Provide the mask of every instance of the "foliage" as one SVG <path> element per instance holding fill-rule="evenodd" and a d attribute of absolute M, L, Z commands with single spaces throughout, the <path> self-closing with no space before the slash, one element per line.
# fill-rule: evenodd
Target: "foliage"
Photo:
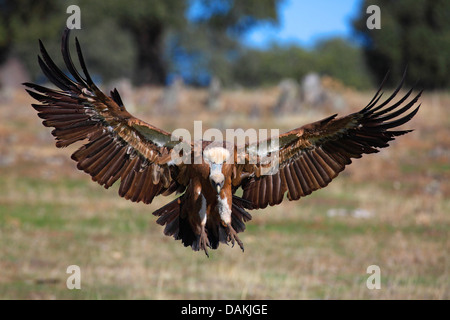
<path fill-rule="evenodd" d="M 59 2 L 48 0 L 39 1 L 27 0 L 20 1 L 8 0 L 0 1 L 0 61 L 2 63 L 15 43 L 20 47 L 24 47 L 26 43 L 33 41 L 35 45 L 38 37 L 42 39 L 55 37 L 63 24 L 58 21 L 57 12 L 63 9 Z"/>
<path fill-rule="evenodd" d="M 192 84 L 203 85 L 207 84 L 212 76 L 219 77 L 226 86 L 240 81 L 234 77 L 232 70 L 237 58 L 241 55 L 242 49 L 240 37 L 259 23 L 263 21 L 276 24 L 278 20 L 277 6 L 282 0 L 248 0 L 244 1 L 222 0 L 213 1 L 203 0 L 192 1 L 188 16 L 190 23 L 187 28 L 171 35 L 169 43 L 169 56 L 174 63 L 171 71 L 180 74 Z"/>
<path fill-rule="evenodd" d="M 372 80 L 365 64 L 362 50 L 358 47 L 341 38 L 334 38 L 319 43 L 316 48 L 314 55 L 316 59 L 316 70 L 323 74 L 325 74 L 341 80 L 346 85 L 354 87 L 358 89 L 368 89 L 372 84 Z"/>
<path fill-rule="evenodd" d="M 450 2 L 445 0 L 428 1 L 424 0 L 400 0 L 394 1 L 386 0 L 366 1 L 362 4 L 359 18 L 354 21 L 354 26 L 361 36 L 364 47 L 367 65 L 378 80 L 382 79 L 389 68 L 391 72 L 391 76 L 388 81 L 392 85 L 399 81 L 406 66 L 408 66 L 408 72 L 406 76 L 406 82 L 411 85 L 415 84 L 418 79 L 422 87 L 429 88 L 447 88 L 450 84 Z M 381 29 L 369 30 L 366 26 L 367 15 L 365 11 L 367 6 L 373 4 L 378 5 L 381 10 Z"/>
<path fill-rule="evenodd" d="M 273 85 L 285 78 L 292 78 L 298 81 L 309 72 L 318 72 L 338 79 L 348 86 L 363 89 L 381 81 L 387 71 L 391 71 L 388 85 L 397 84 L 408 64 L 407 84 L 412 85 L 419 79 L 422 86 L 429 88 L 447 88 L 450 81 L 450 2 L 442 0 L 431 1 L 379 0 L 369 4 L 377 4 L 381 9 L 381 30 L 369 30 L 366 25 L 368 0 L 363 3 L 358 18 L 353 22 L 359 38 L 358 47 L 355 42 L 342 39 L 330 39 L 324 40 L 311 49 L 294 46 L 284 46 L 274 45 L 264 51 L 246 47 L 241 41 L 242 36 L 260 23 L 279 23 L 278 9 L 283 0 L 248 0 L 244 1 L 226 0 L 157 0 L 149 1 L 127 0 L 97 1 L 75 0 L 70 3 L 81 7 L 81 31 L 74 32 L 80 39 L 89 68 L 94 76 L 102 75 L 101 80 L 107 81 L 122 77 L 131 78 L 136 85 L 148 84 L 165 85 L 173 75 L 180 75 L 191 85 L 207 85 L 212 77 L 218 77 L 226 87 L 237 84 L 247 86 Z M 60 62 L 58 53 L 60 34 L 69 16 L 66 12 L 67 3 L 60 1 L 2 0 L 0 4 L 0 64 L 10 55 L 18 56 L 25 64 L 34 80 L 42 74 L 36 61 L 37 39 L 42 39 L 52 56 Z"/>
<path fill-rule="evenodd" d="M 181 29 L 185 27 L 187 22 L 184 16 L 187 7 L 185 1 L 173 0 L 157 0 L 149 1 L 129 0 L 99 1 L 90 1 L 84 0 L 80 2 L 80 6 L 85 13 L 84 17 L 91 26 L 106 19 L 110 19 L 120 26 L 123 30 L 128 32 L 130 37 L 134 44 L 136 57 L 133 71 L 135 84 L 164 84 L 167 76 L 167 64 L 163 57 L 164 45 L 164 38 L 168 29 Z M 98 12 L 102 12 L 100 17 Z"/>
<path fill-rule="evenodd" d="M 136 84 L 165 84 L 168 72 L 176 69 L 165 53 L 175 50 L 189 52 L 185 57 L 191 57 L 192 52 L 202 52 L 202 67 L 210 73 L 226 73 L 229 52 L 238 46 L 239 36 L 262 20 L 277 21 L 277 3 L 281 0 L 252 0 L 239 2 L 230 0 L 205 1 L 201 0 L 182 1 L 176 0 L 161 0 L 145 1 L 131 0 L 97 1 L 75 0 L 70 3 L 81 7 L 82 29 L 89 29 L 84 46 L 88 48 L 98 47 L 86 53 L 86 60 L 96 61 L 95 66 L 108 79 L 132 74 Z M 0 31 L 0 60 L 4 60 L 8 54 L 18 55 L 25 61 L 34 77 L 38 72 L 35 61 L 32 57 L 36 51 L 36 39 L 41 38 L 52 49 L 57 46 L 56 41 L 46 41 L 50 39 L 57 39 L 69 15 L 65 12 L 67 4 L 61 1 L 26 1 L 26 3 L 9 0 L 0 1 L 1 14 Z M 194 13 L 187 19 L 188 10 Z M 185 38 L 195 40 L 190 44 Z"/>
<path fill-rule="evenodd" d="M 334 77 L 341 80 L 344 84 L 359 89 L 365 89 L 371 86 L 370 76 L 366 70 L 363 59 L 361 50 L 347 42 L 346 40 L 338 38 L 333 38 L 319 43 L 316 47 L 311 50 L 306 50 L 296 46 L 282 47 L 274 45 L 268 50 L 264 51 L 258 50 L 247 50 L 235 65 L 234 72 L 234 79 L 244 85 L 249 86 L 272 85 L 279 82 L 282 78 L 290 78 L 300 81 L 307 73 L 316 72 Z"/>

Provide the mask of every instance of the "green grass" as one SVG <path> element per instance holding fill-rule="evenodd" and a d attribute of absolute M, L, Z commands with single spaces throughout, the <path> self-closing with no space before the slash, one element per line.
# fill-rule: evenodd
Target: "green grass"
<path fill-rule="evenodd" d="M 182 246 L 180 242 L 162 235 L 163 228 L 157 225 L 151 211 L 169 199 L 162 198 L 154 205 L 133 204 L 117 197 L 116 190 L 105 190 L 86 179 L 63 179 L 57 182 L 40 179 L 20 178 L 13 181 L 2 177 L 0 208 L 2 270 L 8 270 L 1 278 L 0 294 L 2 298 L 51 299 L 181 298 L 185 297 L 209 299 L 220 298 L 308 298 L 317 299 L 338 298 L 417 297 L 448 298 L 448 290 L 443 289 L 442 279 L 448 279 L 445 254 L 449 224 L 417 225 L 412 218 L 392 224 L 381 215 L 366 219 L 358 219 L 350 216 L 328 217 L 327 212 L 331 208 L 357 209 L 362 203 L 358 195 L 366 193 L 364 184 L 343 191 L 337 185 L 298 202 L 252 212 L 254 219 L 247 223 L 247 230 L 241 236 L 246 248 L 246 252 L 221 246 L 218 251 L 213 251 L 209 259 Z M 365 289 L 365 268 L 372 263 L 380 263 L 383 271 L 382 286 L 386 291 L 384 296 Z M 69 290 L 64 286 L 68 276 L 64 271 L 70 263 L 82 267 L 82 290 Z M 413 274 L 397 270 L 410 269 L 408 251 L 425 253 L 430 249 L 441 258 L 434 262 L 425 260 L 413 268 Z M 436 288 L 422 295 L 413 291 L 422 288 Z M 350 184 L 348 178 L 344 177 L 336 183 L 342 186 Z M 30 200 L 18 203 L 19 194 Z M 406 256 L 395 263 L 399 251 Z M 403 241 L 406 247 L 395 248 Z M 401 206 L 402 197 L 394 202 Z M 383 199 L 372 199 L 376 203 Z"/>
<path fill-rule="evenodd" d="M 285 201 L 282 205 L 250 212 L 253 217 L 240 237 L 245 246 L 245 252 L 223 245 L 217 250 L 210 250 L 210 257 L 182 246 L 181 242 L 165 236 L 151 213 L 173 198 L 158 197 L 151 205 L 136 204 L 119 197 L 115 185 L 109 191 L 94 183 L 69 160 L 59 163 L 47 162 L 56 154 L 62 157 L 68 150 L 55 150 L 51 141 L 37 139 L 35 130 L 18 131 L 13 118 L 8 124 L 0 124 L 0 129 L 13 128 L 12 133 L 20 135 L 15 146 L 0 145 L 0 150 L 17 152 L 17 161 L 10 167 L 0 167 L 0 299 L 7 299 L 450 299 L 450 293 L 450 231 L 449 161 L 430 158 L 428 152 L 437 142 L 427 129 L 431 125 L 443 138 L 449 134 L 441 119 L 449 119 L 446 104 L 428 109 L 431 118 L 418 119 L 414 126 L 417 130 L 392 146 L 390 153 L 369 156 L 357 161 L 326 188 L 296 202 Z M 81 267 L 81 290 L 66 289 L 67 267 L 73 263 Z M 367 267 L 373 264 L 380 265 L 382 290 L 366 289 Z M 358 209 L 368 210 L 373 214 L 367 218 L 358 218 L 351 215 L 329 216 L 330 209 L 340 209 L 348 213 Z M 431 193 L 424 191 L 433 180 L 439 181 L 439 192 Z M 182 115 L 183 123 L 195 113 Z M 0 119 L 10 119 L 2 116 L 6 109 L 0 107 Z M 261 127 L 276 120 L 267 118 Z M 26 125 L 25 118 L 20 118 L 18 123 Z"/>

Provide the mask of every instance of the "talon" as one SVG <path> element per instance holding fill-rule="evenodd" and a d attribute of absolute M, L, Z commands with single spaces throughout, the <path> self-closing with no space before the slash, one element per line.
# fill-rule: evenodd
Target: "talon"
<path fill-rule="evenodd" d="M 208 247 L 211 248 L 211 246 L 208 238 L 206 233 L 204 229 L 203 229 L 199 237 L 199 245 L 201 249 L 203 249 L 207 257 L 209 258 Z"/>
<path fill-rule="evenodd" d="M 244 252 L 244 247 L 242 242 L 237 235 L 236 231 L 229 225 L 226 225 L 226 230 L 228 234 L 227 241 L 231 242 L 233 248 L 236 242 L 237 242 L 242 251 Z M 223 220 L 222 223 L 223 224 L 224 224 Z"/>

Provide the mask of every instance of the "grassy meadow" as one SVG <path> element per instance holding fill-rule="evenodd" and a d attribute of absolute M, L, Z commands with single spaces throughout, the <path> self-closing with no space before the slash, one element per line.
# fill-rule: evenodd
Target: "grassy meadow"
<path fill-rule="evenodd" d="M 44 128 L 30 104 L 34 101 L 19 89 L 0 101 L 0 299 L 450 299 L 450 93 L 424 93 L 420 113 L 404 128 L 415 128 L 414 132 L 399 138 L 380 153 L 357 160 L 326 188 L 296 202 L 285 201 L 282 205 L 252 212 L 253 220 L 247 223 L 247 229 L 240 237 L 245 246 L 245 252 L 223 245 L 207 257 L 164 235 L 152 212 L 172 199 L 159 196 L 151 205 L 133 203 L 117 196 L 118 185 L 107 190 L 91 181 L 89 176 L 77 170 L 69 155 L 77 148 L 56 149 L 49 128 Z M 329 108 L 318 110 L 307 109 L 296 115 L 274 117 L 269 110 L 277 101 L 279 88 L 224 91 L 219 109 L 210 112 L 204 107 L 207 91 L 186 89 L 180 94 L 177 114 L 161 114 L 152 107 L 157 104 L 162 94 L 161 88 L 135 90 L 135 106 L 132 113 L 151 124 L 169 131 L 179 128 L 193 129 L 193 120 L 203 120 L 203 128 L 276 128 L 283 132 L 337 112 Z M 340 93 L 346 102 L 340 114 L 356 111 L 367 104 L 374 92 L 359 92 L 341 88 Z M 67 268 L 77 264 L 81 270 L 81 290 L 70 290 L 66 288 Z M 379 265 L 381 272 L 381 290 L 369 290 L 366 285 L 369 265 Z M 256 116 L 251 116 L 256 104 L 260 110 Z"/>

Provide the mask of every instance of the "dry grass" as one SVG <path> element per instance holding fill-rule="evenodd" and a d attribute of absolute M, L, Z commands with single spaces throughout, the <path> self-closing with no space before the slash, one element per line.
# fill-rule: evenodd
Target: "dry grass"
<path fill-rule="evenodd" d="M 19 90 L 11 100 L 0 104 L 0 299 L 311 299 L 450 299 L 450 216 L 450 110 L 450 94 L 425 94 L 422 100 L 422 110 L 409 126 L 417 129 L 413 133 L 400 138 L 389 148 L 376 155 L 367 156 L 353 164 L 329 186 L 298 202 L 287 202 L 280 206 L 254 212 L 246 231 L 241 237 L 246 247 L 245 254 L 237 248 L 222 246 L 208 258 L 163 235 L 151 212 L 167 202 L 167 198 L 157 198 L 152 205 L 134 204 L 117 196 L 117 186 L 108 191 L 91 182 L 89 177 L 78 171 L 69 157 L 74 148 L 59 150 L 55 148 L 48 129 L 44 129 L 30 106 L 31 100 Z M 330 114 L 333 110 L 319 111 L 309 110 L 300 115 L 278 118 L 271 117 L 269 109 L 276 101 L 277 89 L 225 92 L 221 109 L 212 113 L 201 109 L 207 94 L 202 90 L 191 90 L 183 93 L 178 117 L 160 116 L 143 104 L 156 101 L 161 93 L 158 88 L 151 91 L 139 90 L 135 114 L 153 124 L 169 131 L 182 126 L 192 131 L 193 120 L 205 120 L 205 127 L 277 128 L 284 131 Z M 80 266 L 82 274 L 82 290 L 67 290 L 66 285 L 66 267 L 73 264 Z M 370 94 L 345 91 L 343 95 L 348 103 L 347 112 L 356 110 L 370 100 Z M 374 264 L 381 267 L 381 290 L 370 290 L 366 288 L 367 267 Z M 248 120 L 250 111 L 255 101 L 261 110 L 259 119 Z M 350 214 L 360 208 L 371 214 L 360 217 Z M 330 217 L 330 210 L 340 210 L 341 214 Z"/>

